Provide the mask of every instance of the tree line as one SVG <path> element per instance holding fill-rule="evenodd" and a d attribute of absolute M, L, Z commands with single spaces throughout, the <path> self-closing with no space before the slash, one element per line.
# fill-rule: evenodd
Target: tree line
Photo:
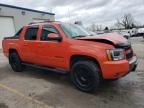
<path fill-rule="evenodd" d="M 115 23 L 114 24 L 114 29 L 130 29 L 138 27 L 144 27 L 144 25 L 139 26 L 135 20 L 131 13 L 126 13 L 128 14 L 124 14 L 121 18 L 117 18 Z M 91 24 L 88 28 L 90 30 L 95 32 L 96 31 L 104 30 L 102 26 L 102 25 Z M 109 27 L 105 27 L 105 29 L 107 28 Z"/>

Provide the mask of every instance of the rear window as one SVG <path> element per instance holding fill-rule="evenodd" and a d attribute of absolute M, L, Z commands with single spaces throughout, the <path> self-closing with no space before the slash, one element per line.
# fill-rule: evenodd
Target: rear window
<path fill-rule="evenodd" d="M 25 34 L 25 40 L 36 40 L 37 38 L 37 36 L 38 28 L 28 28 Z"/>

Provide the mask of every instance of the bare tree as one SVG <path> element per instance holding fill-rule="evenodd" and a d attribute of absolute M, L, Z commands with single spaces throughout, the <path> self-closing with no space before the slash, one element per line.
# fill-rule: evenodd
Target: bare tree
<path fill-rule="evenodd" d="M 117 29 L 121 29 L 123 26 L 119 23 L 119 19 L 117 19 L 116 23 L 114 25 Z"/>
<path fill-rule="evenodd" d="M 102 29 L 102 25 L 91 24 L 89 27 L 89 31 L 90 30 L 94 32 L 103 30 Z"/>
<path fill-rule="evenodd" d="M 121 26 L 125 28 L 125 29 L 129 29 L 134 27 L 135 26 L 135 22 L 133 16 L 129 13 L 127 14 L 125 14 L 121 19 L 117 19 L 117 21 L 115 25 L 118 27 L 122 27 Z"/>
<path fill-rule="evenodd" d="M 102 25 L 96 25 L 96 29 L 97 31 L 101 31 L 102 29 Z"/>
<path fill-rule="evenodd" d="M 88 30 L 95 32 L 96 30 L 96 25 L 95 24 L 91 24 L 88 28 L 90 29 Z"/>

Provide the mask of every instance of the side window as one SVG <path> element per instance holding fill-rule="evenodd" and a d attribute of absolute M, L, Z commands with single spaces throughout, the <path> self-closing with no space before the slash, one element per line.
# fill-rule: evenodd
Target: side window
<path fill-rule="evenodd" d="M 41 34 L 41 40 L 44 40 L 42 41 L 47 40 L 48 40 L 48 36 L 47 38 L 48 34 L 53 33 L 59 34 L 58 33 L 58 32 L 54 27 L 50 26 L 43 26 L 43 28 Z"/>
<path fill-rule="evenodd" d="M 38 28 L 28 28 L 25 34 L 25 40 L 36 40 L 37 38 L 37 36 Z"/>

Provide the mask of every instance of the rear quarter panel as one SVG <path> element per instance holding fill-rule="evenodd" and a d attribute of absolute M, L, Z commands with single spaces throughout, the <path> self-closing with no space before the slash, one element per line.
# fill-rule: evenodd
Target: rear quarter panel
<path fill-rule="evenodd" d="M 8 57 L 9 55 L 9 49 L 16 49 L 19 54 L 20 49 L 19 48 L 19 44 L 18 46 L 19 42 L 19 39 L 4 39 L 2 42 L 3 51 L 4 55 Z"/>
<path fill-rule="evenodd" d="M 20 49 L 21 41 L 22 43 L 23 39 L 22 37 L 23 37 L 26 30 L 26 27 L 23 27 L 23 29 L 21 33 L 20 34 L 19 38 L 17 39 L 10 37 L 7 38 L 7 37 L 3 39 L 2 43 L 3 51 L 4 55 L 8 57 L 9 55 L 9 49 L 15 49 L 18 53 L 21 58 L 22 49 Z"/>

